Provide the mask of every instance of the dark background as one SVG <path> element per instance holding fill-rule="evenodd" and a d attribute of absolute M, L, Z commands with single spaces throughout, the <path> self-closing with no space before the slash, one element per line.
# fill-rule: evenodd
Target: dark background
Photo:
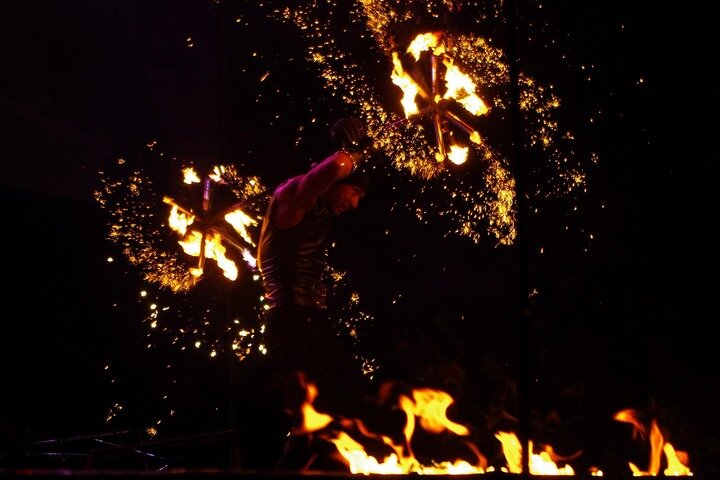
<path fill-rule="evenodd" d="M 711 11 L 703 2 L 561 2 L 543 5 L 518 1 L 518 46 L 526 69 L 555 88 L 563 103 L 562 114 L 576 132 L 578 151 L 595 151 L 600 161 L 588 172 L 587 193 L 576 213 L 527 220 L 527 262 L 515 249 L 445 236 L 403 214 L 385 212 L 394 195 L 403 194 L 380 181 L 366 208 L 349 216 L 349 232 L 366 232 L 362 241 L 346 235 L 344 260 L 377 315 L 371 347 L 386 364 L 386 376 L 454 388 L 467 419 L 481 429 L 496 428 L 503 413 L 518 414 L 518 285 L 526 280 L 541 293 L 532 302 L 530 321 L 533 418 L 546 440 L 568 452 L 585 449 L 579 464 L 622 469 L 633 454 L 630 427 L 611 420 L 617 410 L 634 407 L 648 420 L 656 417 L 676 449 L 688 451 L 694 472 L 717 473 L 718 379 L 716 365 L 715 263 L 711 248 L 716 153 L 710 143 L 718 128 L 712 73 Z M 345 106 L 325 97 L 315 67 L 306 63 L 301 39 L 293 27 L 268 18 L 266 10 L 239 2 L 33 1 L 2 2 L 0 136 L 4 269 L 2 448 L 0 466 L 39 460 L 27 452 L 45 449 L 36 442 L 122 432 L 140 436 L 153 423 L 162 439 L 234 428 L 236 401 L 244 393 L 234 361 L 180 350 L 147 334 L 141 277 L 108 239 L 107 217 L 94 198 L 101 176 L 121 156 L 154 178 L 159 191 L 173 183 L 167 159 L 180 157 L 206 166 L 228 162 L 261 175 L 270 187 L 327 151 L 325 134 Z M 205 303 L 236 308 L 226 296 L 243 295 L 220 283 L 204 287 Z M 149 139 L 158 141 L 165 157 L 144 154 Z M 380 233 L 390 224 L 396 234 L 384 240 Z M 648 462 L 644 452 L 635 461 L 643 467 Z M 199 292 L 181 302 L 198 302 Z"/>

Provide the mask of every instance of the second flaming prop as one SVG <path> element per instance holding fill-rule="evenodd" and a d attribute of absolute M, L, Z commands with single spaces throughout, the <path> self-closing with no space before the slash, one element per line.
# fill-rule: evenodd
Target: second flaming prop
<path fill-rule="evenodd" d="M 430 53 L 431 84 L 430 91 L 423 87 L 424 82 L 408 73 L 403 66 L 400 55 L 396 50 L 392 52 L 394 66 L 391 76 L 393 83 L 402 89 L 404 95 L 401 101 L 407 122 L 427 116 L 432 117 L 437 147 L 435 157 L 438 162 L 443 162 L 446 158 L 457 165 L 467 161 L 468 147 L 455 143 L 451 132 L 446 126 L 446 119 L 468 135 L 471 142 L 480 144 L 480 134 L 457 114 L 450 109 L 453 104 L 457 103 L 466 111 L 475 116 L 483 115 L 489 111 L 488 107 L 476 93 L 476 85 L 469 76 L 460 70 L 446 53 L 442 32 L 431 32 L 417 35 L 406 50 L 413 55 L 416 63 L 420 61 L 422 53 Z M 421 109 L 416 101 L 419 96 L 423 105 Z"/>
<path fill-rule="evenodd" d="M 163 202 L 172 206 L 168 221 L 171 228 L 183 236 L 179 243 L 187 254 L 198 257 L 197 267 L 191 269 L 192 276 L 199 278 L 204 272 L 205 258 L 215 259 L 224 276 L 231 280 L 237 279 L 238 269 L 234 262 L 226 257 L 223 241 L 241 252 L 244 259 L 251 268 L 255 268 L 255 259 L 248 245 L 255 248 L 255 244 L 249 234 L 248 227 L 257 225 L 258 221 L 245 213 L 241 208 L 241 204 L 237 203 L 213 215 L 211 213 L 213 183 L 221 182 L 223 167 L 215 167 L 213 173 L 207 175 L 203 182 L 202 215 L 198 215 L 191 210 L 183 207 L 170 197 L 164 197 Z M 191 168 L 184 170 L 184 184 L 200 183 L 200 180 Z M 228 223 L 237 235 L 232 234 L 227 227 Z M 194 224 L 197 228 L 188 228 Z"/>

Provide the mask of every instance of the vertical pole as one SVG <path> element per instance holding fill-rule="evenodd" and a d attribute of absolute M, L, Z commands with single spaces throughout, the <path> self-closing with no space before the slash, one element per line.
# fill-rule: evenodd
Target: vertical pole
<path fill-rule="evenodd" d="M 434 126 L 438 150 L 438 155 L 436 155 L 437 161 L 444 161 L 447 154 L 443 135 L 442 124 L 442 114 L 440 111 L 436 110 L 434 114 Z M 441 78 L 438 69 L 439 58 L 437 55 L 433 54 L 431 58 L 432 88 L 432 102 L 435 102 L 435 100 L 439 94 Z"/>
<path fill-rule="evenodd" d="M 520 440 L 522 447 L 522 478 L 530 478 L 529 461 L 531 453 L 529 449 L 531 410 L 532 406 L 531 389 L 531 347 L 530 343 L 531 317 L 529 298 L 528 261 L 527 257 L 525 187 L 522 141 L 523 137 L 519 99 L 520 95 L 519 84 L 519 70 L 517 50 L 518 31 L 517 22 L 517 7 L 514 0 L 505 0 L 505 14 L 508 35 L 507 44 L 509 71 L 510 123 L 512 146 L 512 156 L 511 160 L 516 184 L 517 226 L 516 242 L 518 257 L 518 317 L 519 339 L 519 398 Z"/>
<path fill-rule="evenodd" d="M 218 129 L 217 143 L 217 164 L 228 164 L 230 159 L 229 124 L 229 104 L 227 57 L 227 17 L 225 1 L 213 1 L 214 9 L 214 26 L 216 50 L 217 74 Z M 237 470 L 242 466 L 240 444 L 240 436 L 244 432 L 238 432 L 236 405 L 236 358 L 229 342 L 226 346 L 228 366 L 228 380 L 227 384 L 228 392 L 227 400 L 228 404 L 228 416 L 227 420 L 230 430 L 238 434 L 232 436 L 231 440 L 229 458 L 231 469 Z M 230 303 L 229 299 L 225 304 L 227 308 L 226 318 L 230 317 Z"/>
<path fill-rule="evenodd" d="M 211 196 L 212 182 L 209 176 L 206 176 L 204 180 L 203 187 L 202 210 L 204 218 L 208 218 L 211 208 Z M 203 231 L 200 244 L 200 249 L 198 257 L 198 268 L 201 273 L 204 269 L 205 257 L 205 248 L 207 241 L 207 233 Z"/>
<path fill-rule="evenodd" d="M 216 53 L 218 92 L 217 98 L 218 104 L 218 127 L 217 164 L 225 164 L 228 160 L 229 140 L 228 91 L 227 73 L 226 28 L 226 22 L 225 1 L 214 1 Z"/>

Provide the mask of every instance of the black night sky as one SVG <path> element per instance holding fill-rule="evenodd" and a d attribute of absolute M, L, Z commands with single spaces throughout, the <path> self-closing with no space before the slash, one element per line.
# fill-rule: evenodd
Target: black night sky
<path fill-rule="evenodd" d="M 516 48 L 522 69 L 560 97 L 559 121 L 575 135 L 571 155 L 598 160 L 586 165 L 586 192 L 576 199 L 550 198 L 522 224 L 525 247 L 496 245 L 488 235 L 479 242 L 447 233 L 442 222 L 419 222 L 405 206 L 417 190 L 388 175 L 375 180 L 363 208 L 344 218 L 335 258 L 374 315 L 363 346 L 381 362 L 380 377 L 450 390 L 457 400 L 460 419 L 491 435 L 507 415 L 518 416 L 519 292 L 525 281 L 532 291 L 529 320 L 532 423 L 539 440 L 552 444 L 561 455 L 584 451 L 574 463 L 576 474 L 593 466 L 627 473 L 628 460 L 646 467 L 647 453 L 632 442 L 630 425 L 611 419 L 618 410 L 633 408 L 646 420 L 656 418 L 670 444 L 689 453 L 691 470 L 710 479 L 719 472 L 717 342 L 715 304 L 716 270 L 711 240 L 717 157 L 711 143 L 718 129 L 709 2 L 575 2 L 516 1 Z M 0 3 L 0 113 L 0 190 L 4 231 L 3 395 L 0 404 L 0 467 L 33 464 L 54 465 L 41 441 L 105 435 L 123 444 L 155 425 L 160 440 L 240 428 L 246 366 L 225 351 L 212 358 L 177 332 L 190 332 L 206 306 L 216 313 L 202 331 L 222 338 L 227 317 L 252 314 L 255 291 L 246 278 L 233 285 L 222 277 L 203 280 L 190 294 L 174 294 L 144 282 L 141 273 L 108 238 L 110 218 L 96 199 L 103 173 L 114 172 L 118 158 L 149 177 L 159 195 L 178 195 L 178 164 L 183 160 L 204 168 L 234 164 L 242 174 L 259 175 L 269 188 L 329 153 L 328 126 L 353 109 L 325 89 L 316 65 L 306 59 L 307 43 L 294 26 L 269 14 L 293 2 L 274 0 L 263 2 L 192 0 L 185 1 L 11 0 Z M 184 312 L 166 334 L 152 331 L 147 320 L 149 300 L 139 294 L 146 290 L 160 304 L 178 304 Z M 179 453 L 177 465 L 226 466 L 203 448 Z M 456 2 L 465 10 L 435 21 L 458 28 L 471 28 L 475 2 Z M 502 49 L 508 32 L 497 18 L 488 36 Z M 523 155 L 515 166 L 528 176 L 527 186 L 553 181 L 535 178 Z M 245 453 L 244 466 L 256 467 Z"/>

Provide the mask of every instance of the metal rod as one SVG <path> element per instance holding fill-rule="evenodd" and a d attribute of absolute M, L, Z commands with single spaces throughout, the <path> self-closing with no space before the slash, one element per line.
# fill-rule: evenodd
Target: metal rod
<path fill-rule="evenodd" d="M 529 449 L 530 425 L 532 404 L 530 339 L 531 317 L 529 298 L 529 289 L 526 229 L 525 181 L 522 142 L 523 136 L 519 100 L 520 96 L 518 55 L 516 50 L 518 37 L 516 16 L 517 10 L 514 0 L 506 0 L 504 7 L 506 18 L 507 32 L 509 75 L 508 83 L 510 102 L 509 114 L 512 144 L 512 165 L 516 184 L 517 226 L 516 242 L 518 257 L 518 295 L 519 355 L 519 388 L 518 386 L 520 430 L 519 435 L 522 447 L 522 478 L 530 478 L 529 466 L 531 453 Z"/>
<path fill-rule="evenodd" d="M 464 131 L 469 135 L 471 135 L 476 131 L 473 127 L 459 117 L 454 113 L 448 110 L 444 110 L 444 114 L 451 122 Z"/>

